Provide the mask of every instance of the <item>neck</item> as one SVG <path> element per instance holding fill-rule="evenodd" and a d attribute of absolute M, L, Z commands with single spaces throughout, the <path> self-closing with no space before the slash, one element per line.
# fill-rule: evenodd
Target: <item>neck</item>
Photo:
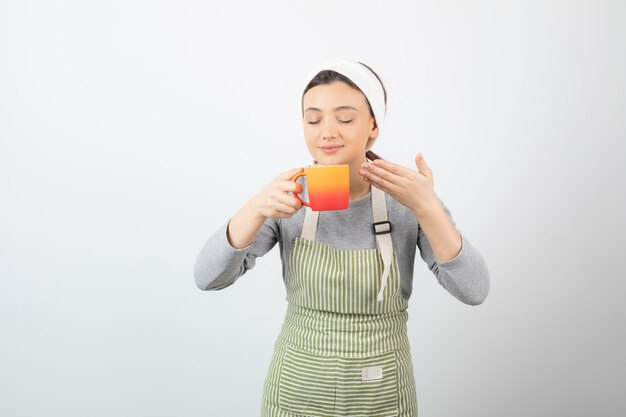
<path fill-rule="evenodd" d="M 349 168 L 350 172 L 350 194 L 349 201 L 352 201 L 360 199 L 367 195 L 371 190 L 371 185 L 363 179 L 363 178 L 359 173 L 361 165 L 365 160 L 364 156 L 363 159 L 359 161 L 354 161 L 351 163 Z"/>

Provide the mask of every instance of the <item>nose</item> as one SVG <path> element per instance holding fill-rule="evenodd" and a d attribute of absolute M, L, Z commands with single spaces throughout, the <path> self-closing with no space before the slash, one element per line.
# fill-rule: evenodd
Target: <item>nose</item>
<path fill-rule="evenodd" d="M 333 122 L 331 118 L 327 117 L 321 122 L 322 126 L 321 125 L 321 130 L 322 138 L 326 139 L 327 138 L 336 137 L 337 135 L 337 125 Z"/>

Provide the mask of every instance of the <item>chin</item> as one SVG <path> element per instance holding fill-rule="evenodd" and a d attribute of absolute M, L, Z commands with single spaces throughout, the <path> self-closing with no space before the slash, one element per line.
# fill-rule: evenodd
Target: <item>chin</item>
<path fill-rule="evenodd" d="M 315 158 L 319 163 L 326 164 L 331 164 L 335 165 L 344 164 L 348 164 L 348 162 L 345 157 L 340 156 L 336 155 L 319 155 L 321 156 Z"/>

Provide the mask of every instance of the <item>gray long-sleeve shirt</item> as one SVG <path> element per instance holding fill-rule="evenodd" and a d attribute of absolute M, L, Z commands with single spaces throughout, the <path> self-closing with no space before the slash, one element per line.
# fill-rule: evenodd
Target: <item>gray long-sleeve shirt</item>
<path fill-rule="evenodd" d="M 451 260 L 441 262 L 436 259 L 427 238 L 412 211 L 385 193 L 388 216 L 393 228 L 391 235 L 394 249 L 396 250 L 401 283 L 401 296 L 408 301 L 412 292 L 412 287 L 416 247 L 420 249 L 420 256 L 439 282 L 447 291 L 465 304 L 478 305 L 485 300 L 489 291 L 489 273 L 483 257 L 462 232 L 457 228 L 462 240 L 461 252 Z M 293 239 L 301 235 L 305 211 L 303 206 L 296 214 L 288 218 L 267 218 L 253 242 L 244 248 L 233 248 L 227 239 L 227 229 L 230 219 L 222 224 L 207 240 L 197 257 L 194 268 L 195 284 L 202 290 L 221 290 L 231 285 L 254 266 L 257 258 L 263 256 L 279 243 L 282 266 L 282 276 L 285 283 L 288 279 L 288 265 Z M 346 210 L 324 211 L 319 212 L 316 240 L 340 249 L 372 249 L 377 247 L 372 227 L 373 220 L 371 192 L 364 197 L 351 202 Z M 308 201 L 306 183 L 301 176 L 297 181 L 304 187 L 300 197 Z M 449 210 L 441 199 L 437 197 L 444 210 L 456 226 Z"/>

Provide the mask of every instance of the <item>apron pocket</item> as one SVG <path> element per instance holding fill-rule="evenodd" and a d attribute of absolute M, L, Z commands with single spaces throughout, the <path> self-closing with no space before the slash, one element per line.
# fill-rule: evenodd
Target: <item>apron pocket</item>
<path fill-rule="evenodd" d="M 278 397 L 279 407 L 294 414 L 303 414 L 308 416 L 325 417 L 352 415 L 379 417 L 398 416 L 398 368 L 396 351 L 391 351 L 383 354 L 362 358 L 350 358 L 316 355 L 287 346 L 282 361 L 278 386 Z"/>
<path fill-rule="evenodd" d="M 398 373 L 396 351 L 391 351 L 379 355 L 362 358 L 337 358 L 338 374 L 337 372 L 335 399 L 335 415 L 351 415 L 385 417 L 386 416 L 398 416 Z"/>
<path fill-rule="evenodd" d="M 298 350 L 286 346 L 281 368 L 278 386 L 279 407 L 295 414 L 302 414 L 321 417 L 334 417 L 335 389 L 335 381 L 337 377 L 337 368 L 338 358 L 331 356 L 321 356 Z"/>

